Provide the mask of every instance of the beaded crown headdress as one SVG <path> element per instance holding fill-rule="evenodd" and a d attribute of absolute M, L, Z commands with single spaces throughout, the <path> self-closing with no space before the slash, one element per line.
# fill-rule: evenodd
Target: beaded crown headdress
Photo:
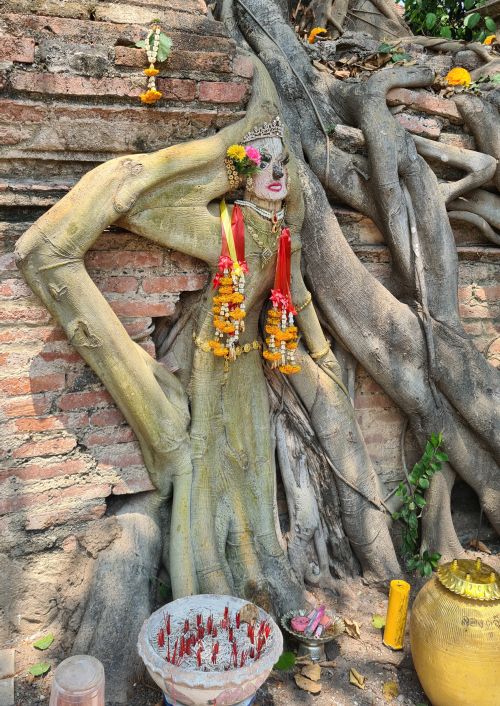
<path fill-rule="evenodd" d="M 254 140 L 269 137 L 276 137 L 283 138 L 284 132 L 284 127 L 278 115 L 272 121 L 255 127 L 244 135 L 242 142 L 245 143 L 251 142 Z"/>

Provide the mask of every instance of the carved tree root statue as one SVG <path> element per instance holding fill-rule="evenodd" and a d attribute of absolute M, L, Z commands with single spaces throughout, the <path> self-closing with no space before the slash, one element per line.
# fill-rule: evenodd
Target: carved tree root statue
<path fill-rule="evenodd" d="M 423 544 L 446 555 L 460 548 L 451 520 L 450 493 L 456 473 L 475 490 L 493 527 L 500 529 L 499 413 L 496 372 L 475 348 L 460 324 L 457 297 L 457 255 L 446 209 L 482 218 L 495 233 L 494 194 L 483 189 L 495 173 L 496 140 L 477 141 L 491 156 L 475 154 L 467 175 L 455 185 L 440 185 L 423 156 L 440 146 L 415 140 L 396 123 L 386 104 L 386 92 L 394 86 L 426 86 L 433 80 L 429 68 L 383 69 L 365 82 L 341 82 L 315 70 L 285 15 L 285 0 L 223 0 L 220 13 L 235 40 L 257 57 L 253 91 L 246 117 L 210 138 L 147 154 L 113 160 L 88 173 L 72 191 L 30 228 L 17 245 L 18 262 L 27 280 L 65 330 L 71 342 L 100 377 L 137 435 L 156 493 L 132 500 L 118 515 L 123 536 L 100 555 L 76 647 L 104 658 L 115 635 L 128 636 L 124 649 L 131 651 L 139 617 L 128 615 L 125 606 L 139 602 L 141 616 L 149 610 L 149 579 L 161 555 L 160 507 L 171 503 L 170 544 L 165 551 L 174 597 L 199 592 L 238 593 L 278 612 L 303 603 L 303 580 L 315 581 L 305 562 L 302 540 L 296 536 L 291 551 L 295 574 L 291 570 L 276 518 L 276 486 L 270 398 L 278 432 L 278 450 L 291 514 L 300 519 L 315 547 L 322 581 L 351 575 L 355 570 L 351 547 L 367 579 L 388 579 L 400 571 L 390 534 L 385 492 L 371 464 L 338 363 L 330 349 L 316 314 L 316 306 L 327 331 L 372 375 L 408 417 L 411 430 L 422 447 L 430 433 L 443 429 L 450 466 L 431 487 L 429 508 L 423 520 Z M 258 346 L 251 346 L 227 366 L 206 350 L 212 327 L 210 288 L 191 304 L 191 316 L 183 315 L 167 346 L 180 364 L 175 376 L 133 343 L 84 268 L 83 257 L 105 228 L 114 222 L 157 243 L 201 259 L 214 271 L 220 254 L 220 219 L 213 204 L 231 190 L 224 164 L 227 147 L 241 140 L 246 131 L 280 114 L 285 118 L 292 152 L 286 220 L 292 234 L 292 295 L 299 308 L 297 320 L 304 342 L 297 353 L 303 370 L 281 386 L 275 373 L 268 372 L 267 388 Z M 375 220 L 392 253 L 393 279 L 390 292 L 365 270 L 342 235 L 327 197 L 343 201 Z M 262 264 L 257 217 L 245 217 L 248 263 L 246 337 L 257 344 L 260 314 L 273 284 L 274 264 Z M 326 125 L 356 126 L 367 155 L 344 153 L 327 134 Z M 112 648 L 113 700 L 124 704 L 131 664 L 118 649 Z M 297 447 L 297 436 L 304 441 L 300 475 L 287 466 L 287 446 Z M 121 609 L 113 610 L 114 596 L 104 579 L 119 575 Z M 465 119 L 478 113 L 477 104 L 459 105 Z M 472 156 L 449 151 L 446 156 L 462 164 Z M 484 120 L 492 127 L 493 103 L 484 112 Z M 455 201 L 467 198 L 472 206 L 462 212 Z M 97 614 L 105 616 L 100 630 L 93 631 Z M 301 273 L 301 268 L 314 300 L 312 305 Z M 328 544 L 338 553 L 327 561 Z"/>
<path fill-rule="evenodd" d="M 389 88 L 425 86 L 432 82 L 432 72 L 428 68 L 383 69 L 365 82 L 339 82 L 330 75 L 315 70 L 278 4 L 260 0 L 224 0 L 221 11 L 237 42 L 245 42 L 266 65 L 281 97 L 287 123 L 297 139 L 295 146 L 312 167 L 301 169 L 306 205 L 306 216 L 302 233 L 305 275 L 330 331 L 336 336 L 409 417 L 410 425 L 421 445 L 431 432 L 443 428 L 452 467 L 477 493 L 493 527 L 500 530 L 499 416 L 498 375 L 464 333 L 458 314 L 456 249 L 445 206 L 436 177 L 418 154 L 414 139 L 393 119 L 384 99 Z M 342 201 L 372 218 L 383 232 L 393 259 L 393 291 L 409 304 L 401 303 L 363 268 L 344 239 L 325 194 Z M 470 119 L 482 150 L 498 159 L 498 110 L 491 100 L 482 111 L 480 99 L 460 99 L 459 107 L 466 120 Z M 325 126 L 339 123 L 361 128 L 369 157 L 344 153 L 327 138 Z M 447 532 L 438 533 L 443 544 L 432 547 L 446 555 L 459 544 L 450 521 Z M 482 183 L 476 171 L 466 190 L 488 182 L 495 172 L 495 159 L 489 166 L 484 155 Z M 442 491 L 445 512 L 449 505 L 450 483 Z"/>

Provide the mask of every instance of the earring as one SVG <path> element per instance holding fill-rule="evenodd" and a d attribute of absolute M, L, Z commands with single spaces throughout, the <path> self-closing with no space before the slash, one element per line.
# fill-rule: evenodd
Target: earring
<path fill-rule="evenodd" d="M 253 179 L 250 175 L 247 179 L 246 185 L 248 189 L 251 189 L 253 186 Z"/>

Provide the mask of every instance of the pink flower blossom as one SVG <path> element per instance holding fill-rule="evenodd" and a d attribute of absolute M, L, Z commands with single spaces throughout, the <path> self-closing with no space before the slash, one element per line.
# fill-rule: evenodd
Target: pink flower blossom
<path fill-rule="evenodd" d="M 246 155 L 248 159 L 255 163 L 258 167 L 259 166 L 261 161 L 261 157 L 260 153 L 258 149 L 252 146 L 246 146 L 245 149 Z"/>

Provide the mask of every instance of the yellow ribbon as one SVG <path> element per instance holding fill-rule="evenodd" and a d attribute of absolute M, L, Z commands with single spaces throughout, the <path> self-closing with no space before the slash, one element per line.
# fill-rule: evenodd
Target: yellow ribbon
<path fill-rule="evenodd" d="M 232 260 L 235 265 L 238 264 L 232 228 L 231 221 L 228 211 L 226 203 L 223 198 L 220 203 L 220 212 L 222 224 L 226 238 L 229 253 Z"/>

